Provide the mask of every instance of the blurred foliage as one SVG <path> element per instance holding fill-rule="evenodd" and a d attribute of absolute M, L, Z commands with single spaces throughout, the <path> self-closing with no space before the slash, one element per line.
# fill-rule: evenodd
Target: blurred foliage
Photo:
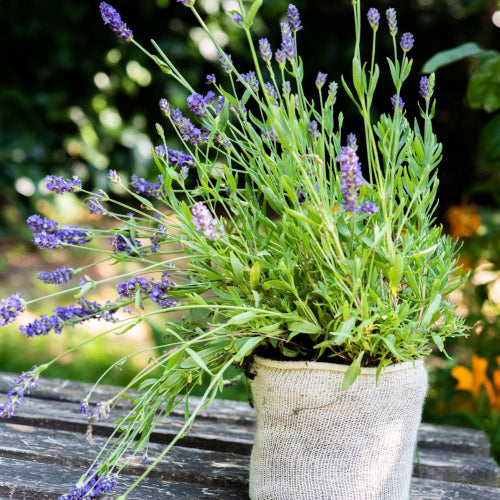
<path fill-rule="evenodd" d="M 4 68 L 0 85 L 0 234 L 15 232 L 34 209 L 40 196 L 39 183 L 47 174 L 78 175 L 92 188 L 100 188 L 109 167 L 123 174 L 155 175 L 149 151 L 156 137 L 155 123 L 162 120 L 156 104 L 161 97 L 167 97 L 174 106 L 183 106 L 186 96 L 172 81 L 151 65 L 135 47 L 119 40 L 102 24 L 97 1 L 75 0 L 54 5 L 33 0 L 21 0 L 14 2 L 0 2 L 0 24 L 4 41 L 0 49 Z M 400 32 L 411 31 L 415 34 L 414 67 L 419 68 L 436 51 L 471 40 L 486 48 L 498 45 L 498 33 L 489 18 L 496 2 L 481 0 L 414 0 L 398 4 L 398 21 Z M 116 0 L 113 4 L 141 42 L 153 37 L 175 62 L 182 61 L 182 72 L 203 92 L 206 73 L 218 73 L 218 64 L 209 44 L 188 9 L 173 0 Z M 482 175 L 475 167 L 477 132 L 484 124 L 485 118 L 460 105 L 466 84 L 466 72 L 460 66 L 441 70 L 435 94 L 438 102 L 437 133 L 446 148 L 441 170 L 441 198 L 444 204 L 458 200 L 463 190 Z M 311 2 L 296 0 L 305 27 L 299 34 L 299 48 L 304 59 L 306 79 L 312 89 L 317 71 L 328 72 L 335 80 L 347 68 L 352 50 L 350 2 Z M 207 22 L 243 67 L 250 56 L 241 32 L 226 13 L 235 7 L 235 0 L 196 0 L 204 8 Z M 280 44 L 279 21 L 289 2 L 285 0 L 265 0 L 256 23 L 256 37 L 268 36 L 274 48 Z M 416 111 L 417 74 L 402 93 L 410 113 Z M 385 109 L 393 92 L 389 85 L 380 92 L 378 106 Z M 377 7 L 382 13 L 393 4 L 388 0 L 374 0 L 363 7 Z M 392 50 L 390 36 L 381 29 L 380 37 L 388 52 Z M 338 95 L 341 105 L 347 102 L 346 96 Z M 351 121 L 347 114 L 345 127 L 348 132 Z"/>

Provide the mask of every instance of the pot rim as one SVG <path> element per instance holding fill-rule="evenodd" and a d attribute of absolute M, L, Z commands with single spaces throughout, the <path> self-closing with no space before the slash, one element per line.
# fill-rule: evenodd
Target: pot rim
<path fill-rule="evenodd" d="M 274 369 L 296 371 L 300 370 L 321 371 L 341 373 L 345 373 L 350 365 L 345 365 L 336 363 L 309 361 L 282 361 L 274 360 L 255 355 L 253 365 L 256 369 L 260 366 L 265 368 Z M 412 360 L 400 363 L 390 364 L 381 370 L 380 375 L 387 373 L 392 373 L 412 369 L 419 369 L 423 368 L 424 362 L 422 358 Z M 361 373 L 357 376 L 375 376 L 379 367 L 361 367 Z"/>

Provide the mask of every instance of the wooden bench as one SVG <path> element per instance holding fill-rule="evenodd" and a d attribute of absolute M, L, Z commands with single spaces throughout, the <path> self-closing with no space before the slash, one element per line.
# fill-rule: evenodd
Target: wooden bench
<path fill-rule="evenodd" d="M 86 418 L 78 412 L 79 403 L 90 389 L 90 385 L 55 379 L 41 379 L 32 395 L 27 397 L 16 417 L 0 420 L 0 500 L 13 499 L 55 499 L 67 492 L 83 473 L 112 428 L 114 420 L 124 414 L 126 401 L 122 407 L 116 407 L 108 420 L 94 426 L 93 432 L 94 446 L 89 446 L 85 437 L 87 426 Z M 246 403 L 217 400 L 201 414 L 188 436 L 181 441 L 182 446 L 176 446 L 147 478 L 127 497 L 131 500 L 164 499 L 186 500 L 215 499 L 248 499 L 247 490 L 249 458 L 255 426 L 255 411 Z M 416 463 L 411 490 L 411 500 L 500 500 L 500 469 L 489 455 L 489 442 L 482 432 L 469 429 L 422 424 L 419 433 L 419 467 Z M 171 415 L 154 434 L 148 457 L 154 457 L 175 434 L 184 420 L 181 412 Z M 138 458 L 121 474 L 117 491 L 124 491 L 146 467 Z M 0 402 L 16 375 L 0 372 Z M 115 393 L 112 387 L 103 386 L 94 393 L 94 402 L 105 401 Z M 114 498 L 116 492 L 103 498 Z"/>

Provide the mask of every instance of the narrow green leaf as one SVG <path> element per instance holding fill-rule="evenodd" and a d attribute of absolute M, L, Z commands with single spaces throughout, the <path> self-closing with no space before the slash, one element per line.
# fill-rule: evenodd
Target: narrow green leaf
<path fill-rule="evenodd" d="M 287 325 L 289 330 L 293 332 L 303 333 L 308 334 L 316 334 L 321 332 L 321 328 L 314 324 L 310 322 L 299 321 L 293 322 Z"/>
<path fill-rule="evenodd" d="M 260 279 L 260 266 L 258 261 L 256 261 L 251 267 L 249 275 L 250 287 L 252 290 L 256 290 L 258 287 Z"/>
<path fill-rule="evenodd" d="M 212 376 L 213 375 L 203 360 L 196 351 L 192 350 L 191 348 L 187 347 L 186 352 L 196 364 L 210 375 Z"/>
<path fill-rule="evenodd" d="M 228 322 L 230 324 L 242 324 L 246 323 L 255 317 L 256 313 L 253 311 L 248 311 L 238 314 L 230 319 Z"/>
<path fill-rule="evenodd" d="M 247 14 L 247 27 L 249 28 L 252 26 L 254 18 L 261 6 L 263 2 L 263 0 L 255 0 L 253 4 L 251 6 Z"/>
<path fill-rule="evenodd" d="M 429 306 L 423 317 L 421 321 L 421 325 L 424 327 L 428 326 L 434 314 L 438 309 L 440 305 L 442 296 L 438 293 Z"/>
<path fill-rule="evenodd" d="M 233 272 L 233 277 L 236 284 L 240 285 L 240 286 L 244 284 L 243 281 L 243 270 L 242 265 L 238 258 L 234 252 L 231 252 L 230 256 L 231 264 Z"/>
<path fill-rule="evenodd" d="M 357 377 L 361 372 L 361 362 L 364 354 L 363 350 L 351 364 L 345 373 L 344 378 L 342 382 L 342 390 L 346 390 L 353 384 Z"/>
<path fill-rule="evenodd" d="M 259 336 L 251 337 L 247 339 L 237 339 L 236 344 L 237 351 L 235 355 L 235 361 L 241 361 L 245 357 L 252 351 L 254 350 L 257 345 L 263 341 L 263 337 Z M 243 344 L 240 348 L 238 345 L 241 340 L 245 340 Z"/>

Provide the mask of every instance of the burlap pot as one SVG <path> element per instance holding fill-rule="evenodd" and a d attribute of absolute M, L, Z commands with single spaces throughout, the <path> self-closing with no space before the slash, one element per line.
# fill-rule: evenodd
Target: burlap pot
<path fill-rule="evenodd" d="M 416 437 L 427 388 L 427 374 L 422 360 L 388 366 L 375 382 L 375 368 L 364 368 L 352 386 L 346 392 L 340 389 L 347 366 L 327 363 L 293 362 L 279 362 L 256 357 L 252 369 L 256 375 L 251 384 L 257 415 L 257 429 L 250 462 L 250 499 L 258 500 L 408 500 Z"/>

